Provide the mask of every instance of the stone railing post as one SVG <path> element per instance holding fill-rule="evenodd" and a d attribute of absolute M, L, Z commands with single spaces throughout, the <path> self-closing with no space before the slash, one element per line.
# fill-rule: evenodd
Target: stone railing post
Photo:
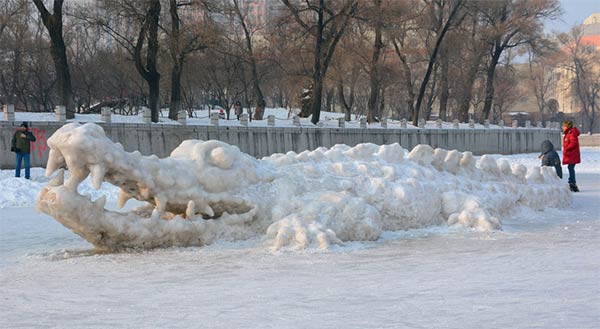
<path fill-rule="evenodd" d="M 425 120 L 423 119 L 419 119 L 418 122 L 418 127 L 421 128 L 425 128 Z"/>
<path fill-rule="evenodd" d="M 14 105 L 12 104 L 5 104 L 4 106 L 3 104 L 4 119 L 7 121 L 15 121 L 15 116 Z"/>
<path fill-rule="evenodd" d="M 547 122 L 546 120 L 545 127 L 547 128 L 551 128 L 552 124 L 552 122 L 548 120 Z"/>
<path fill-rule="evenodd" d="M 484 128 L 489 128 L 489 120 L 487 119 L 485 120 L 484 121 Z"/>
<path fill-rule="evenodd" d="M 498 126 L 501 128 L 504 128 L 505 126 L 505 124 L 503 120 L 499 120 L 498 122 Z"/>
<path fill-rule="evenodd" d="M 143 111 L 143 122 L 149 124 L 151 123 L 151 109 L 147 108 L 144 108 Z"/>
<path fill-rule="evenodd" d="M 454 129 L 458 129 L 459 127 L 459 121 L 458 119 L 454 119 L 453 121 L 453 125 L 452 123 Z"/>
<path fill-rule="evenodd" d="M 468 124 L 470 128 L 474 128 L 475 126 L 474 120 L 473 119 L 469 119 L 469 123 Z"/>
<path fill-rule="evenodd" d="M 360 128 L 366 128 L 367 126 L 367 122 L 366 118 L 360 118 Z"/>
<path fill-rule="evenodd" d="M 442 120 L 438 118 L 435 123 L 436 124 L 436 128 L 441 129 L 442 127 Z"/>
<path fill-rule="evenodd" d="M 188 115 L 187 111 L 183 110 L 182 110 L 178 112 L 177 121 L 182 125 L 187 125 L 187 119 Z"/>
<path fill-rule="evenodd" d="M 382 118 L 380 122 L 381 128 L 387 129 L 387 118 Z"/>
<path fill-rule="evenodd" d="M 530 120 L 526 120 L 525 123 L 525 127 L 527 128 L 531 128 L 531 122 Z"/>
<path fill-rule="evenodd" d="M 243 113 L 240 117 L 240 124 L 243 126 L 248 126 L 249 116 L 247 113 Z"/>
<path fill-rule="evenodd" d="M 210 119 L 211 125 L 218 126 L 219 124 L 219 114 L 216 112 L 210 114 Z"/>
<path fill-rule="evenodd" d="M 296 116 L 293 117 L 293 125 L 298 127 L 301 126 L 300 119 L 300 117 L 296 115 Z"/>
<path fill-rule="evenodd" d="M 111 108 L 107 107 L 102 107 L 101 110 L 101 118 L 103 122 L 107 123 L 111 123 Z"/>
<path fill-rule="evenodd" d="M 338 121 L 338 127 L 341 128 L 345 128 L 345 118 L 343 117 L 341 117 L 337 119 Z"/>
<path fill-rule="evenodd" d="M 56 120 L 60 122 L 65 122 L 66 120 L 66 107 L 61 105 L 56 105 L 55 108 Z"/>
<path fill-rule="evenodd" d="M 268 126 L 275 126 L 275 115 L 268 115 L 267 118 L 267 122 Z"/>
<path fill-rule="evenodd" d="M 401 128 L 407 128 L 407 120 L 405 119 L 401 119 L 400 124 Z"/>
<path fill-rule="evenodd" d="M 513 120 L 512 123 L 512 128 L 518 128 L 518 122 L 517 120 Z"/>

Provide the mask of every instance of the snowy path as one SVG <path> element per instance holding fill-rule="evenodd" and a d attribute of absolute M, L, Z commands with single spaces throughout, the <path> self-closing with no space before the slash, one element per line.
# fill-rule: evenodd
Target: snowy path
<path fill-rule="evenodd" d="M 572 208 L 519 215 L 505 222 L 504 231 L 487 233 L 436 229 L 386 234 L 384 241 L 372 243 L 353 243 L 331 252 L 270 254 L 256 241 L 196 248 L 160 250 L 141 253 L 88 255 L 89 245 L 55 222 L 34 213 L 33 208 L 7 208 L 0 212 L 0 227 L 2 231 L 0 274 L 0 328 L 34 327 L 39 328 L 154 328 L 159 327 L 182 328 L 196 327 L 213 328 L 484 328 L 595 328 L 600 321 L 600 204 L 600 174 L 580 174 L 579 181 L 583 192 L 576 194 Z M 12 232 L 9 223 L 16 219 L 21 222 Z M 61 247 L 77 252 L 60 252 Z"/>

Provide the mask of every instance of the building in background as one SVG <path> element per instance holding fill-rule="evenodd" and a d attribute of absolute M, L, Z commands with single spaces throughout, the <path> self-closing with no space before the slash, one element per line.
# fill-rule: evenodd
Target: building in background
<path fill-rule="evenodd" d="M 543 63 L 538 62 L 518 64 L 513 65 L 519 81 L 515 92 L 519 96 L 512 110 L 503 114 L 503 120 L 535 121 L 551 119 L 555 121 L 568 118 L 573 120 L 585 131 L 600 131 L 600 113 L 597 109 L 600 101 L 600 52 L 600 13 L 595 13 L 588 17 L 580 27 L 579 45 L 572 41 L 563 46 L 561 53 L 557 58 L 551 59 L 545 58 Z M 589 107 L 585 110 L 576 89 L 578 83 L 577 79 L 576 70 L 580 72 L 585 71 L 586 79 L 585 83 L 588 90 L 595 90 L 598 95 L 595 99 L 595 112 Z M 540 113 L 539 96 L 540 84 L 544 84 L 545 91 L 544 96 L 544 116 Z M 577 62 L 574 57 L 575 53 L 578 58 Z M 540 83 L 539 78 L 545 81 Z"/>
<path fill-rule="evenodd" d="M 572 115 L 581 112 L 581 105 L 579 99 L 573 91 L 573 80 L 575 76 L 572 70 L 564 68 L 560 70 L 560 78 L 558 81 L 556 89 L 556 98 L 560 106 L 560 112 Z M 581 26 L 582 32 L 580 43 L 580 47 L 583 47 L 584 56 L 591 57 L 597 57 L 600 52 L 600 13 L 596 13 L 588 17 Z M 592 69 L 597 72 L 600 70 L 600 62 L 595 62 Z M 570 62 L 566 66 L 572 65 Z"/>

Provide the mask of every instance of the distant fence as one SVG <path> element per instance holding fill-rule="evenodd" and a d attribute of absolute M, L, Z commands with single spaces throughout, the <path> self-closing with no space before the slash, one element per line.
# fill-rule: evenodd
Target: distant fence
<path fill-rule="evenodd" d="M 428 144 L 434 147 L 464 151 L 471 151 L 477 155 L 489 153 L 496 154 L 509 154 L 539 152 L 541 141 L 548 139 L 559 149 L 561 144 L 561 137 L 559 129 L 532 128 L 433 128 L 405 129 L 361 128 L 271 127 L 224 126 L 210 125 L 202 126 L 192 125 L 137 124 L 122 123 L 96 123 L 105 129 L 106 134 L 111 140 L 121 143 L 126 151 L 138 150 L 145 155 L 155 154 L 160 157 L 165 157 L 184 140 L 192 139 L 207 140 L 213 139 L 220 140 L 239 147 L 242 151 L 258 158 L 276 153 L 297 152 L 341 144 L 353 146 L 362 143 L 387 144 L 398 143 L 407 150 L 419 144 Z M 49 150 L 46 140 L 65 122 L 31 122 L 30 129 L 37 139 L 32 145 L 31 165 L 37 167 L 46 165 Z M 0 122 L 1 133 L 0 152 L 0 168 L 6 169 L 15 167 L 15 154 L 10 151 L 11 138 L 19 126 L 18 122 L 5 120 Z"/>

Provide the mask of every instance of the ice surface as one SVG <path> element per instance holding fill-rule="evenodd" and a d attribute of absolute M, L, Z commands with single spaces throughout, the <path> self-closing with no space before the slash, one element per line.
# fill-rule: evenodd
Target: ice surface
<path fill-rule="evenodd" d="M 503 218 L 523 208 L 532 209 L 568 206 L 571 201 L 571 193 L 549 168 L 513 166 L 505 159 L 487 155 L 476 161 L 470 152 L 447 151 L 420 144 L 408 153 L 397 144 L 388 145 L 360 144 L 354 147 L 341 145 L 298 153 L 277 154 L 257 160 L 239 151 L 237 147 L 218 141 L 186 140 L 166 159 L 125 152 L 121 145 L 111 142 L 99 125 L 70 123 L 57 130 L 48 140 L 50 151 L 46 173 L 49 177 L 66 166 L 70 171 L 65 181 L 61 173 L 42 189 L 38 201 L 38 209 L 50 215 L 100 249 L 145 248 L 210 244 L 217 240 L 233 240 L 266 237 L 274 249 L 317 247 L 323 249 L 348 241 L 378 240 L 383 232 L 445 225 L 475 228 L 476 230 L 501 230 Z M 106 198 L 80 195 L 78 188 L 89 177 L 98 190 L 105 181 L 120 188 L 118 202 L 122 207 L 131 197 L 147 203 L 131 212 L 117 212 L 104 209 Z"/>
<path fill-rule="evenodd" d="M 573 194 L 573 202 L 567 207 L 536 210 L 524 206 L 503 219 L 503 230 L 482 231 L 442 226 L 419 229 L 383 232 L 376 242 L 346 242 L 321 253 L 308 249 L 291 252 L 270 252 L 271 240 L 263 241 L 264 236 L 232 242 L 222 240 L 201 248 L 175 248 L 117 253 L 98 253 L 84 240 L 44 214 L 35 214 L 35 197 L 48 181 L 41 168 L 32 168 L 32 181 L 14 178 L 14 170 L 0 170 L 0 328 L 362 328 L 493 328 L 596 329 L 600 320 L 600 177 L 600 149 L 582 148 L 582 163 L 576 167 L 581 192 Z M 79 194 L 90 194 L 94 200 L 107 194 L 107 209 L 116 209 L 119 188 L 105 182 L 99 190 L 94 190 L 89 176 L 78 187 Z M 494 157 L 505 158 L 513 168 L 527 169 L 539 166 L 538 153 Z M 140 203 L 130 199 L 125 208 L 131 208 Z"/>

